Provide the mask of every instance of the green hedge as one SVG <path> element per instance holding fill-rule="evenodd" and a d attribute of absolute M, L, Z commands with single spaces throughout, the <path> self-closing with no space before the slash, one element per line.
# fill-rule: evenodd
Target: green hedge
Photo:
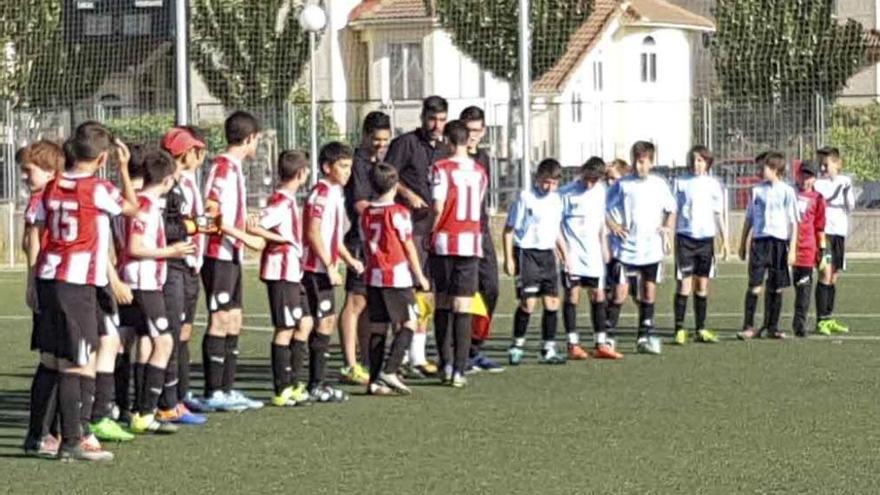
<path fill-rule="evenodd" d="M 853 106 L 835 105 L 830 112 L 830 121 L 827 128 L 826 143 L 839 148 L 844 158 L 844 166 L 847 172 L 856 178 L 863 181 L 880 180 L 880 104 L 875 103 L 862 106 Z"/>

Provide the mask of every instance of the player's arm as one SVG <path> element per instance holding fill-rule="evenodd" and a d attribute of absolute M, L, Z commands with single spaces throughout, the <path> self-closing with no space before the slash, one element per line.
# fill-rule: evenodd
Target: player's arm
<path fill-rule="evenodd" d="M 599 235 L 600 246 L 602 254 L 603 262 L 607 264 L 611 261 L 611 257 L 609 245 L 608 240 L 608 229 L 606 225 L 602 225 Z"/>
<path fill-rule="evenodd" d="M 283 237 L 269 230 L 263 228 L 259 225 L 255 225 L 251 226 L 249 224 L 247 231 L 250 235 L 260 237 L 266 241 L 271 242 L 278 244 L 285 244 L 290 242 Z"/>
<path fill-rule="evenodd" d="M 514 232 L 517 226 L 521 226 L 523 219 L 523 213 L 522 196 L 520 196 L 515 203 L 511 206 L 503 233 L 502 239 L 503 243 L 505 272 L 511 277 L 515 274 L 514 251 Z"/>
<path fill-rule="evenodd" d="M 556 255 L 562 267 L 567 267 L 568 253 L 567 246 L 564 239 L 561 235 L 557 238 L 555 247 Z"/>
<path fill-rule="evenodd" d="M 619 181 L 609 190 L 606 208 L 606 226 L 611 233 L 621 239 L 625 239 L 628 235 L 628 231 L 622 224 L 623 213 L 622 209 L 623 205 L 623 195 Z"/>
<path fill-rule="evenodd" d="M 305 241 L 311 251 L 323 264 L 330 271 L 333 267 L 331 254 L 321 235 L 321 225 L 319 217 L 312 217 L 306 222 Z"/>
<path fill-rule="evenodd" d="M 788 265 L 793 266 L 796 261 L 798 240 L 798 225 L 800 220 L 797 205 L 797 198 L 793 188 L 789 188 L 788 193 L 786 196 L 786 212 L 788 217 L 790 237 L 789 242 Z"/>
<path fill-rule="evenodd" d="M 184 241 L 160 248 L 153 248 L 145 246 L 143 232 L 133 229 L 130 233 L 129 239 L 128 254 L 135 258 L 150 259 L 183 258 L 187 255 L 195 253 L 196 246 L 188 241 Z"/>
<path fill-rule="evenodd" d="M 741 235 L 739 250 L 739 256 L 741 260 L 745 261 L 747 257 L 747 247 L 749 242 L 752 229 L 752 222 L 750 217 L 747 214 L 743 224 Z"/>
<path fill-rule="evenodd" d="M 433 224 L 431 231 L 435 232 L 440 222 L 445 206 L 448 190 L 448 180 L 445 173 L 435 165 L 432 168 L 432 189 L 434 217 Z"/>
<path fill-rule="evenodd" d="M 422 291 L 427 291 L 430 289 L 430 285 L 422 270 L 417 250 L 411 236 L 404 241 L 403 245 L 408 263 L 413 274 Z"/>
<path fill-rule="evenodd" d="M 121 305 L 127 305 L 133 303 L 133 294 L 131 288 L 120 279 L 116 268 L 117 262 L 115 250 L 112 247 L 108 249 L 109 260 L 107 273 L 111 291 L 116 302 Z"/>
<path fill-rule="evenodd" d="M 406 167 L 409 157 L 413 153 L 408 149 L 407 141 L 400 139 L 396 139 L 391 143 L 385 157 L 385 162 L 390 164 L 400 173 Z M 414 209 L 421 209 L 429 207 L 428 204 L 401 180 L 398 182 L 398 196 L 402 198 Z"/>
<path fill-rule="evenodd" d="M 730 249 L 729 242 L 729 236 L 728 227 L 723 214 L 725 206 L 724 201 L 724 196 L 719 183 L 718 188 L 716 192 L 714 220 L 721 239 L 722 259 L 726 261 L 728 258 Z"/>
<path fill-rule="evenodd" d="M 364 270 L 364 266 L 362 262 L 352 255 L 343 242 L 340 240 L 338 244 L 338 252 L 341 258 L 345 264 L 355 270 L 355 273 L 362 274 Z"/>
<path fill-rule="evenodd" d="M 36 295 L 36 266 L 40 250 L 40 241 L 44 227 L 44 223 L 41 222 L 32 224 L 26 224 L 23 239 L 23 243 L 27 261 L 26 296 L 26 304 L 35 313 L 38 309 L 38 303 Z"/>
<path fill-rule="evenodd" d="M 281 220 L 282 210 L 270 206 L 263 209 L 259 216 L 253 215 L 249 217 L 246 223 L 246 230 L 248 234 L 262 238 L 266 241 L 278 244 L 286 244 L 290 242 L 289 240 L 276 233 L 271 230 L 281 224 Z"/>
<path fill-rule="evenodd" d="M 852 185 L 850 181 L 843 189 L 845 206 L 847 212 L 852 212 L 855 208 L 855 198 L 854 194 L 852 190 Z"/>

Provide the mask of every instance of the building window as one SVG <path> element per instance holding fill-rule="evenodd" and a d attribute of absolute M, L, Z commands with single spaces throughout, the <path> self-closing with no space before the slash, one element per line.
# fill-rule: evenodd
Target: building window
<path fill-rule="evenodd" d="M 422 47 L 420 43 L 395 43 L 390 45 L 390 88 L 392 100 L 411 100 L 423 98 L 424 77 Z"/>
<path fill-rule="evenodd" d="M 583 116 L 583 104 L 580 93 L 573 93 L 572 98 L 572 122 L 577 123 L 581 123 Z"/>
<path fill-rule="evenodd" d="M 120 98 L 114 94 L 107 94 L 100 97 L 99 102 L 99 107 L 101 111 L 101 118 L 102 120 L 123 118 L 123 104 Z"/>
<path fill-rule="evenodd" d="M 84 22 L 83 31 L 85 36 L 109 36 L 114 33 L 113 26 L 113 16 L 110 14 L 102 14 L 91 13 L 84 16 Z"/>
<path fill-rule="evenodd" d="M 641 82 L 656 82 L 657 78 L 657 64 L 656 43 L 653 37 L 648 36 L 643 40 L 641 58 Z"/>
<path fill-rule="evenodd" d="M 603 89 L 604 82 L 603 81 L 603 65 L 601 61 L 593 61 L 593 90 L 600 93 Z"/>

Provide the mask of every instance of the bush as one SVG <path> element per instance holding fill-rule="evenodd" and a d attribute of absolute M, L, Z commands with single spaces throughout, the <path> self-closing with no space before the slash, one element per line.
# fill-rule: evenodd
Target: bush
<path fill-rule="evenodd" d="M 158 114 L 144 114 L 133 117 L 110 119 L 104 124 L 115 134 L 126 142 L 137 143 L 157 144 L 161 138 L 174 124 L 174 115 L 169 113 L 162 113 Z M 213 123 L 199 129 L 204 133 L 209 151 L 218 152 L 224 148 L 225 143 L 222 123 Z"/>
<path fill-rule="evenodd" d="M 844 158 L 844 166 L 847 172 L 862 181 L 871 181 L 880 179 L 880 104 L 874 103 L 869 105 L 859 106 L 851 106 L 835 105 L 830 112 L 830 124 L 827 132 L 826 143 L 839 148 Z"/>

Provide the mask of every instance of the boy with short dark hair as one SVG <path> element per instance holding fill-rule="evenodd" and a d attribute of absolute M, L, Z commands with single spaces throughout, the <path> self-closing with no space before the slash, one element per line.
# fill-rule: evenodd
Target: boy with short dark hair
<path fill-rule="evenodd" d="M 338 142 L 331 142 L 322 147 L 318 160 L 324 176 L 316 182 L 307 199 L 304 211 L 304 227 L 305 249 L 303 259 L 304 276 L 302 281 L 308 300 L 308 306 L 318 328 L 309 336 L 309 375 L 308 392 L 313 402 L 338 402 L 348 399 L 344 392 L 325 384 L 326 366 L 326 357 L 331 335 L 336 325 L 335 304 L 335 287 L 341 285 L 343 281 L 338 271 L 338 264 L 340 260 L 357 272 L 363 273 L 363 264 L 352 256 L 343 242 L 344 204 L 343 186 L 347 183 L 351 174 L 352 152 L 348 146 Z"/>
<path fill-rule="evenodd" d="M 37 314 L 36 280 L 34 276 L 34 271 L 40 251 L 42 242 L 36 222 L 36 216 L 46 185 L 63 171 L 65 158 L 61 145 L 42 139 L 19 150 L 16 154 L 16 161 L 21 173 L 22 178 L 30 194 L 24 215 L 24 230 L 22 238 L 22 248 L 26 256 L 28 269 L 26 296 L 26 303 L 33 313 L 34 327 L 32 331 L 31 350 L 39 352 L 39 363 L 34 375 L 30 391 L 30 412 L 28 429 L 24 444 L 25 454 L 45 457 L 53 457 L 57 454 L 59 442 L 56 436 L 51 433 L 56 411 L 58 370 L 56 357 L 41 350 L 40 335 L 36 326 Z"/>
<path fill-rule="evenodd" d="M 99 320 L 105 316 L 98 302 L 98 292 L 108 285 L 110 233 L 110 217 L 122 214 L 134 216 L 138 208 L 124 200 L 114 185 L 94 175 L 118 152 L 121 167 L 128 161 L 127 149 L 116 140 L 104 126 L 95 122 L 86 122 L 78 127 L 64 146 L 66 158 L 65 171 L 48 184 L 33 217 L 45 238 L 36 267 L 39 308 L 37 330 L 41 351 L 55 355 L 59 366 L 58 393 L 62 442 L 57 456 L 64 460 L 110 461 L 114 454 L 103 450 L 99 442 L 87 430 L 91 418 L 95 391 L 96 352 L 100 340 Z"/>
<path fill-rule="evenodd" d="M 639 320 L 636 348 L 637 353 L 656 355 L 661 353 L 661 343 L 654 335 L 654 310 L 657 284 L 662 280 L 662 265 L 664 256 L 671 251 L 671 235 L 675 222 L 675 201 L 665 179 L 651 173 L 654 166 L 655 148 L 651 142 L 639 141 L 632 146 L 633 173 L 620 179 L 609 191 L 607 202 L 607 223 L 610 230 L 619 240 L 617 259 L 620 263 L 613 274 L 618 284 L 608 312 L 612 333 L 616 329 L 621 307 L 628 295 L 631 282 L 637 287 Z"/>
<path fill-rule="evenodd" d="M 249 226 L 249 231 L 264 238 L 268 243 L 261 256 L 260 278 L 267 286 L 271 317 L 275 330 L 271 347 L 271 362 L 274 391 L 271 404 L 278 407 L 290 407 L 308 403 L 309 397 L 303 385 L 295 386 L 301 377 L 306 355 L 306 348 L 313 323 L 302 281 L 303 273 L 300 261 L 303 251 L 302 230 L 302 217 L 296 199 L 297 192 L 306 183 L 309 173 L 309 156 L 301 151 L 289 150 L 280 154 L 277 164 L 279 185 L 262 211 L 258 222 Z"/>
<path fill-rule="evenodd" d="M 363 135 L 361 144 L 354 152 L 351 176 L 344 188 L 346 211 L 348 216 L 350 227 L 344 239 L 347 249 L 356 258 L 363 260 L 363 242 L 360 236 L 359 219 L 362 212 L 376 196 L 369 179 L 370 170 L 381 160 L 387 150 L 392 133 L 390 116 L 382 112 L 373 111 L 366 116 L 363 123 Z M 367 385 L 369 381 L 369 372 L 358 362 L 356 348 L 359 339 L 361 342 L 361 363 L 367 363 L 368 328 L 369 322 L 366 312 L 366 288 L 362 275 L 349 268 L 346 274 L 345 286 L 346 297 L 343 309 L 340 315 L 340 328 L 344 353 L 345 365 L 340 371 L 343 380 L 349 383 Z"/>
<path fill-rule="evenodd" d="M 694 298 L 695 331 L 694 338 L 697 343 L 718 343 L 718 336 L 706 327 L 706 322 L 710 278 L 715 277 L 715 238 L 720 233 L 723 259 L 728 257 L 727 230 L 723 216 L 724 208 L 724 196 L 720 182 L 709 174 L 714 158 L 707 148 L 698 145 L 690 150 L 687 157 L 688 174 L 675 180 L 673 190 L 677 205 L 677 221 L 675 243 L 675 257 L 677 286 L 674 302 L 675 333 L 674 342 L 679 345 L 687 344 L 688 332 L 684 327 L 684 323 L 688 298 L 693 292 Z"/>
<path fill-rule="evenodd" d="M 818 151 L 819 162 L 826 175 L 816 181 L 815 188 L 826 200 L 826 221 L 825 232 L 831 261 L 821 271 L 821 276 L 816 288 L 817 331 L 824 335 L 849 332 L 849 328 L 838 321 L 833 317 L 836 295 L 836 285 L 841 273 L 846 270 L 845 242 L 849 231 L 849 216 L 855 207 L 855 197 L 853 193 L 851 178 L 841 174 L 843 163 L 839 149 L 832 147 L 826 147 Z"/>
<path fill-rule="evenodd" d="M 556 251 L 563 211 L 562 199 L 557 191 L 562 168 L 558 161 L 546 158 L 538 165 L 532 189 L 521 192 L 509 211 L 504 233 L 505 270 L 508 275 L 516 277 L 516 287 L 519 303 L 514 317 L 513 330 L 513 342 L 508 351 L 509 363 L 515 366 L 521 364 L 524 357 L 524 347 L 530 316 L 534 311 L 538 298 L 542 298 L 544 309 L 542 320 L 542 346 L 539 362 L 543 364 L 565 364 L 565 357 L 557 352 L 555 346 L 559 304 L 558 292 L 559 276 Z"/>
<path fill-rule="evenodd" d="M 756 161 L 762 168 L 763 181 L 752 188 L 752 196 L 747 209 L 743 227 L 739 255 L 742 260 L 748 259 L 748 288 L 746 292 L 743 328 L 737 335 L 740 340 L 748 340 L 767 332 L 772 338 L 783 339 L 785 334 L 778 326 L 782 305 L 782 291 L 791 285 L 791 274 L 789 268 L 795 260 L 796 252 L 798 215 L 796 195 L 792 187 L 782 181 L 786 166 L 785 157 L 779 152 L 769 152 L 760 154 Z M 766 275 L 764 323 L 760 331 L 754 328 L 754 318 L 758 299 Z"/>
<path fill-rule="evenodd" d="M 263 239 L 246 233 L 246 182 L 242 168 L 245 160 L 256 158 L 260 129 L 259 121 L 248 112 L 236 111 L 223 124 L 228 147 L 224 153 L 215 157 L 206 182 L 205 210 L 208 217 L 221 217 L 219 232 L 208 235 L 203 266 L 201 272 L 209 315 L 208 326 L 202 345 L 205 386 L 204 398 L 208 408 L 219 410 L 260 409 L 264 403 L 249 398 L 234 388 L 234 383 L 238 357 L 238 342 L 242 325 L 242 292 L 243 288 L 241 264 L 245 246 L 258 252 L 265 244 Z"/>
<path fill-rule="evenodd" d="M 422 290 L 428 290 L 429 283 L 422 272 L 421 265 L 413 239 L 413 228 L 409 210 L 404 206 L 393 202 L 397 194 L 398 174 L 394 167 L 388 164 L 381 163 L 374 166 L 370 173 L 370 181 L 378 196 L 362 214 L 360 227 L 364 241 L 366 268 L 364 274 L 367 290 L 368 310 L 371 322 L 378 325 L 372 326 L 369 347 L 370 383 L 368 387 L 368 394 L 383 396 L 399 394 L 406 395 L 412 392 L 397 374 L 416 328 L 418 315 L 413 290 L 413 278 Z M 392 326 L 394 335 L 387 358 L 385 350 L 388 323 Z"/>
<path fill-rule="evenodd" d="M 605 172 L 605 163 L 600 157 L 591 157 L 581 168 L 579 178 L 559 190 L 563 200 L 562 238 L 559 244 L 563 255 L 562 283 L 564 288 L 563 321 L 568 337 L 568 358 L 572 360 L 587 360 L 588 354 L 580 345 L 580 336 L 577 329 L 576 314 L 582 288 L 587 288 L 590 304 L 590 312 L 595 338 L 597 353 L 609 352 L 605 345 L 606 305 L 604 286 L 606 264 L 610 258 L 607 241 L 607 230 L 605 225 L 606 189 L 602 180 Z"/>
<path fill-rule="evenodd" d="M 164 150 L 151 150 L 144 156 L 144 183 L 139 195 L 139 216 L 129 221 L 126 227 L 127 248 L 120 262 L 124 282 L 132 288 L 135 304 L 140 321 L 136 329 L 140 337 L 138 356 L 143 358 L 144 370 L 141 383 L 134 383 L 139 393 L 139 401 L 131 421 L 131 430 L 135 433 L 174 433 L 176 428 L 156 417 L 156 410 L 165 385 L 166 369 L 175 344 L 163 293 L 164 286 L 167 276 L 167 258 L 182 258 L 195 251 L 195 246 L 186 240 L 167 245 L 162 210 L 162 200 L 174 184 L 173 175 L 176 165 L 172 157 Z"/>
<path fill-rule="evenodd" d="M 797 242 L 797 254 L 793 268 L 793 281 L 795 289 L 795 309 L 792 326 L 796 337 L 806 337 L 807 333 L 805 324 L 810 305 L 814 266 L 820 273 L 830 261 L 831 256 L 826 251 L 826 242 L 824 230 L 826 222 L 826 207 L 824 198 L 814 188 L 818 171 L 816 166 L 809 162 L 802 162 L 799 171 L 797 206 L 800 219 Z"/>
<path fill-rule="evenodd" d="M 458 388 L 466 386 L 465 371 L 471 345 L 471 302 L 478 288 L 478 263 L 483 254 L 481 227 L 482 204 L 488 185 L 488 177 L 483 166 L 470 157 L 468 151 L 469 130 L 464 123 L 458 120 L 447 123 L 444 132 L 447 142 L 454 152 L 450 158 L 436 162 L 432 168 L 434 223 L 433 227 L 431 269 L 435 286 L 436 304 L 434 315 L 435 334 L 444 382 Z"/>

